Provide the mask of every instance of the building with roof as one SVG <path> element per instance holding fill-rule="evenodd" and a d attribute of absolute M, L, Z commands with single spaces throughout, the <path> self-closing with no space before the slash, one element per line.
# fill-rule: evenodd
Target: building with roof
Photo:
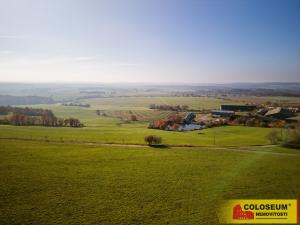
<path fill-rule="evenodd" d="M 188 123 L 188 124 L 192 122 L 196 116 L 194 113 L 189 113 L 189 115 L 188 113 L 184 119 L 184 123 Z"/>
<path fill-rule="evenodd" d="M 294 113 L 291 111 L 287 109 L 285 109 L 281 107 L 276 107 L 276 108 L 268 110 L 265 114 L 264 116 L 267 117 L 269 117 L 277 119 L 286 119 L 286 118 L 294 116 Z"/>
<path fill-rule="evenodd" d="M 252 111 L 256 109 L 256 105 L 221 105 L 220 108 L 222 110 L 227 110 L 231 111 L 240 112 Z"/>
<path fill-rule="evenodd" d="M 228 117 L 231 117 L 235 115 L 235 112 L 234 111 L 226 110 L 212 110 L 211 112 L 212 116 Z"/>

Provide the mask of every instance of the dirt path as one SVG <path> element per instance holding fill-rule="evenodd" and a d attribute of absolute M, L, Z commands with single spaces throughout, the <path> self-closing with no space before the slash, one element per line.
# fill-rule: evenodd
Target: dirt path
<path fill-rule="evenodd" d="M 174 148 L 199 149 L 220 150 L 236 151 L 239 152 L 247 152 L 264 154 L 279 155 L 287 156 L 300 157 L 300 150 L 298 154 L 280 152 L 276 152 L 262 151 L 252 150 L 250 149 L 261 148 L 268 148 L 278 146 L 276 145 L 256 145 L 234 146 L 190 146 L 173 145 L 169 145 L 164 147 L 169 149 Z M 81 145 L 100 146 L 125 147 L 144 148 L 154 148 L 145 144 L 129 144 L 107 143 L 88 142 L 82 141 L 59 141 L 51 140 L 37 139 L 15 138 L 0 138 L 0 140 L 13 140 L 18 141 L 39 142 L 49 143 L 62 144 L 79 144 Z"/>

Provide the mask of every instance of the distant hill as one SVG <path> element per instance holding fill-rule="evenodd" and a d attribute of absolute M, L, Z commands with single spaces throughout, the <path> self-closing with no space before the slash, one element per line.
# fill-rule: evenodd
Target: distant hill
<path fill-rule="evenodd" d="M 54 102 L 54 100 L 53 99 L 49 97 L 33 96 L 20 96 L 4 95 L 0 95 L 0 105 L 6 106 L 9 105 L 22 105 L 41 104 L 53 104 Z"/>

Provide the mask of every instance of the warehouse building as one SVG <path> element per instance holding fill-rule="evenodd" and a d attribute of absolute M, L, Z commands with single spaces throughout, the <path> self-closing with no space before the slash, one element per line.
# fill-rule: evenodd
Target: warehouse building
<path fill-rule="evenodd" d="M 234 112 L 238 111 L 241 112 L 252 111 L 256 109 L 256 106 L 254 105 L 221 105 L 220 109 L 223 110 L 236 111 Z"/>

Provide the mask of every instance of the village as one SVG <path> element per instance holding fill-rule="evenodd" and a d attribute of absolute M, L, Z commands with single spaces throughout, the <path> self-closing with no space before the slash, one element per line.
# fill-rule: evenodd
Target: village
<path fill-rule="evenodd" d="M 157 129 L 169 131 L 188 131 L 197 130 L 219 126 L 230 125 L 239 125 L 257 127 L 284 128 L 293 128 L 300 119 L 299 108 L 291 107 L 274 107 L 262 105 L 221 105 L 219 110 L 203 110 L 200 112 L 188 112 L 184 113 L 179 111 L 171 115 L 164 119 L 156 120 L 149 124 L 148 128 L 153 129 Z M 162 108 L 175 108 L 180 109 L 180 107 L 170 107 L 157 107 L 156 111 Z"/>

